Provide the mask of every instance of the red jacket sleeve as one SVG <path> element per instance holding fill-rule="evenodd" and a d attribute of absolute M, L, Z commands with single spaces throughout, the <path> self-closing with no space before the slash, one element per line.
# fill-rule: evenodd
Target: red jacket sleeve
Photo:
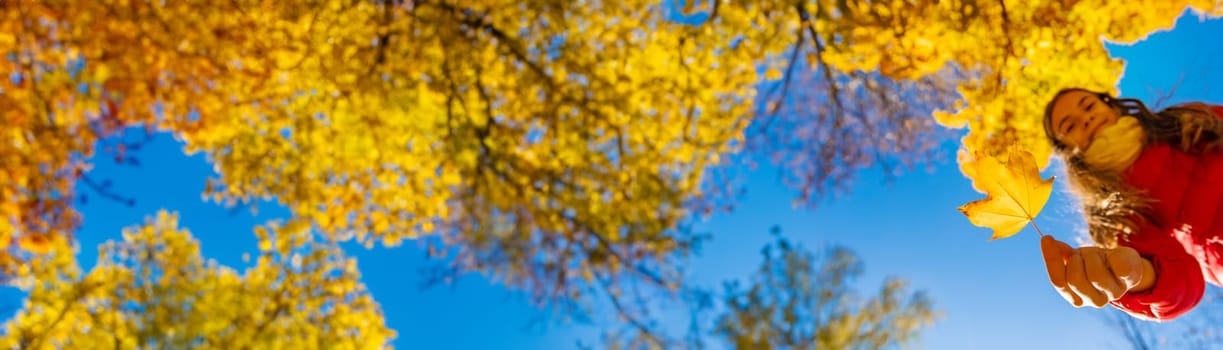
<path fill-rule="evenodd" d="M 1113 306 L 1138 318 L 1153 321 L 1166 321 L 1176 318 L 1193 309 L 1202 299 L 1205 289 L 1205 283 L 1199 262 L 1185 251 L 1184 247 L 1172 236 L 1172 232 L 1159 229 L 1149 224 L 1143 223 L 1139 232 L 1130 235 L 1128 240 L 1120 239 L 1119 245 L 1132 247 L 1143 257 L 1151 261 L 1154 268 L 1156 281 L 1153 287 L 1141 292 L 1131 292 L 1112 302 Z"/>

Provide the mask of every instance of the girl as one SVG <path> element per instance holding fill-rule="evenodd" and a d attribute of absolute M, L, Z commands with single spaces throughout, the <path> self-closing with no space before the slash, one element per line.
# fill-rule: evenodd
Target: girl
<path fill-rule="evenodd" d="M 1200 104 L 1180 105 L 1153 114 L 1138 100 L 1114 98 L 1108 94 L 1073 88 L 1059 91 L 1047 106 L 1043 121 L 1047 137 L 1065 163 L 1071 190 L 1081 198 L 1091 237 L 1097 246 L 1073 248 L 1048 236 L 1042 237 L 1041 246 L 1050 280 L 1066 300 L 1077 307 L 1088 305 L 1099 307 L 1110 304 L 1138 318 L 1157 321 L 1173 319 L 1194 308 L 1202 298 L 1206 281 L 1218 286 L 1223 278 L 1223 145 L 1223 107 Z"/>

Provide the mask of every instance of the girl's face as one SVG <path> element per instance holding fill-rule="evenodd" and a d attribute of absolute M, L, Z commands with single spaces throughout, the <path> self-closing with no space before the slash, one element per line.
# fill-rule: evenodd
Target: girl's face
<path fill-rule="evenodd" d="M 1051 125 L 1052 137 L 1071 149 L 1078 149 L 1085 150 L 1100 130 L 1116 122 L 1120 116 L 1120 111 L 1103 101 L 1094 93 L 1076 90 L 1064 93 L 1054 101 L 1051 113 Z"/>

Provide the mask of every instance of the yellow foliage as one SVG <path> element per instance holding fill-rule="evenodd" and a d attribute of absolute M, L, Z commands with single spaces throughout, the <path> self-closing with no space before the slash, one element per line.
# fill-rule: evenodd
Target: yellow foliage
<path fill-rule="evenodd" d="M 16 228 L 0 225 L 0 234 L 70 234 L 77 226 L 73 187 L 98 156 L 122 157 L 121 151 L 97 150 L 99 141 L 139 127 L 171 133 L 186 143 L 184 153 L 204 153 L 219 174 L 208 182 L 206 197 L 227 204 L 273 198 L 293 210 L 290 222 L 332 237 L 392 245 L 427 234 L 446 233 L 445 240 L 466 255 L 464 270 L 495 271 L 513 284 L 544 285 L 558 280 L 546 266 L 576 266 L 590 255 L 611 257 L 559 276 L 619 276 L 636 264 L 660 264 L 688 248 L 671 232 L 689 213 L 685 204 L 701 199 L 698 189 L 707 167 L 717 164 L 719 154 L 733 152 L 751 111 L 757 72 L 754 63 L 786 46 L 780 42 L 735 48 L 739 30 L 709 30 L 668 20 L 657 1 L 536 3 L 497 0 L 405 2 L 317 1 L 270 5 L 263 1 L 191 2 L 17 2 L 0 11 L 0 47 L 0 77 L 0 178 L 0 201 L 16 206 L 0 212 Z M 280 239 L 260 243 L 261 252 L 283 254 L 294 242 Z M 727 15 L 746 25 L 764 24 L 728 10 Z M 582 289 L 573 283 L 569 289 L 546 289 L 560 297 Z"/>
<path fill-rule="evenodd" d="M 31 293 L 22 311 L 5 325 L 0 347 L 43 349 L 112 347 L 117 348 L 192 348 L 217 349 L 249 348 L 328 349 L 387 349 L 394 332 L 386 328 L 380 309 L 359 281 L 354 259 L 344 257 L 336 248 L 304 238 L 292 247 L 299 260 L 277 252 L 261 252 L 256 263 L 242 272 L 200 258 L 199 245 L 187 232 L 177 228 L 177 215 L 162 212 L 142 226 L 125 229 L 123 242 L 107 242 L 101 249 L 97 266 L 83 277 L 71 251 L 66 245 L 53 245 L 54 253 L 29 260 L 29 273 L 17 281 Z M 310 235 L 306 232 L 290 232 L 272 227 L 269 239 Z"/>
<path fill-rule="evenodd" d="M 28 234 L 18 237 L 18 246 L 27 251 L 36 254 L 45 254 L 51 252 L 56 241 L 62 240 L 62 237 L 55 235 L 33 234 Z"/>
<path fill-rule="evenodd" d="M 943 13 L 950 18 L 932 13 L 912 17 L 924 21 L 943 23 L 940 30 L 912 33 L 930 39 L 937 39 L 954 64 L 976 72 L 958 84 L 963 104 L 955 109 L 935 112 L 936 121 L 947 127 L 969 129 L 963 139 L 960 160 L 966 176 L 975 179 L 966 166 L 976 151 L 991 154 L 1003 153 L 1008 146 L 1017 143 L 1034 155 L 1038 168 L 1043 169 L 1048 165 L 1052 150 L 1045 138 L 1041 122 L 1044 106 L 1059 88 L 1078 87 L 1115 93 L 1124 67 L 1124 61 L 1109 56 L 1102 39 L 1120 43 L 1132 43 L 1155 31 L 1169 29 L 1188 7 L 1210 16 L 1223 15 L 1223 1 L 1214 0 L 1149 1 L 1124 2 L 1098 1 L 1012 1 L 972 3 L 975 12 L 992 17 L 980 20 L 958 22 L 954 17 L 965 15 L 952 12 Z M 940 7 L 955 6 L 953 2 L 942 2 Z"/>
<path fill-rule="evenodd" d="M 218 2 L 16 1 L 0 9 L 0 162 L 0 233 L 37 250 L 36 237 L 71 236 L 81 219 L 72 207 L 75 185 L 99 155 L 124 159 L 123 148 L 98 151 L 99 141 L 139 128 L 171 133 L 186 143 L 184 153 L 204 153 L 219 174 L 207 183 L 207 198 L 226 203 L 273 198 L 292 210 L 292 219 L 261 234 L 260 254 L 289 255 L 310 233 L 389 245 L 433 233 L 457 252 L 462 270 L 482 270 L 546 296 L 581 296 L 593 280 L 612 281 L 651 265 L 666 270 L 689 249 L 689 237 L 675 230 L 707 196 L 702 191 L 708 169 L 739 149 L 754 112 L 761 67 L 786 55 L 801 41 L 809 72 L 868 72 L 899 81 L 923 78 L 954 79 L 962 101 L 931 118 L 948 127 L 967 128 L 960 164 L 970 164 L 975 153 L 994 154 L 1015 143 L 1034 154 L 1038 169 L 1047 165 L 1050 148 L 1043 138 L 1038 115 L 1053 89 L 1070 85 L 1114 92 L 1123 62 L 1109 57 L 1098 37 L 1127 43 L 1170 25 L 1186 6 L 1222 15 L 1221 0 L 948 1 L 696 1 L 545 2 L 493 0 L 386 1 L 313 0 L 282 3 L 243 0 Z M 23 276 L 63 265 L 4 258 L 5 268 Z M 705 24 L 679 24 L 666 17 L 665 2 L 689 14 L 708 14 Z M 784 78 L 783 70 L 770 65 L 762 78 Z"/>

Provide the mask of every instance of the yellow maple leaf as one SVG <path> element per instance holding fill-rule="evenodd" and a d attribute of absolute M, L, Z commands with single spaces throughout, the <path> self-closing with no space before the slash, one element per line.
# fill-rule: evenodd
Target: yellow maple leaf
<path fill-rule="evenodd" d="M 1037 216 L 1047 202 L 1052 190 L 1053 178 L 1041 179 L 1034 157 L 1031 153 L 1017 148 L 1011 148 L 1007 154 L 1005 163 L 998 158 L 990 156 L 981 158 L 973 164 L 978 178 L 977 184 L 985 191 L 987 197 L 961 206 L 957 209 L 968 217 L 969 221 L 975 225 L 993 229 L 994 233 L 990 240 L 1009 237 L 1017 233 Z"/>

